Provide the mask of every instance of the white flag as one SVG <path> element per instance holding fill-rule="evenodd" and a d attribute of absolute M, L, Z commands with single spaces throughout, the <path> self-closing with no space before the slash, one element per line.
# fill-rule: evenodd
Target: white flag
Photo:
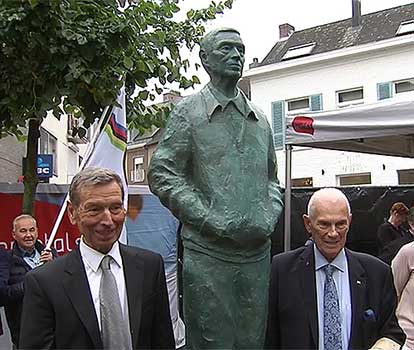
<path fill-rule="evenodd" d="M 128 188 L 126 180 L 124 165 L 124 160 L 127 143 L 126 112 L 125 91 L 125 87 L 123 86 L 120 91 L 117 102 L 121 107 L 112 107 L 109 118 L 103 130 L 100 134 L 89 157 L 88 158 L 85 167 L 102 167 L 110 169 L 116 172 L 122 179 L 124 190 L 124 207 L 127 208 L 128 202 Z M 125 225 L 120 237 L 120 241 L 125 244 L 127 243 L 127 239 Z"/>

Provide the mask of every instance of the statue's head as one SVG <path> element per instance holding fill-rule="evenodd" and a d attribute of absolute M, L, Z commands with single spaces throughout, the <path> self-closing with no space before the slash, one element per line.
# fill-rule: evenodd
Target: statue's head
<path fill-rule="evenodd" d="M 231 28 L 220 28 L 209 32 L 205 35 L 200 44 L 200 59 L 205 69 L 212 79 L 215 76 L 222 78 L 234 79 L 236 82 L 241 77 L 245 60 L 245 48 L 238 31 Z"/>

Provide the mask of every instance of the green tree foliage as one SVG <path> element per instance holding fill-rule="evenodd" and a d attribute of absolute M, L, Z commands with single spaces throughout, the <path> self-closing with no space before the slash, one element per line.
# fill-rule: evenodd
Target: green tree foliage
<path fill-rule="evenodd" d="M 27 162 L 25 177 L 25 187 L 24 212 L 32 212 L 33 195 L 36 187 L 35 164 L 40 124 L 50 110 L 58 119 L 61 114 L 60 105 L 67 112 L 84 119 L 83 127 L 75 131 L 82 137 L 87 128 L 100 116 L 105 106 L 114 103 L 121 84 L 126 83 L 128 122 L 130 127 L 143 129 L 163 123 L 163 109 L 149 111 L 145 106 L 145 100 L 154 100 L 157 94 L 162 94 L 164 84 L 176 82 L 184 89 L 198 83 L 197 77 L 185 76 L 190 63 L 180 55 L 180 48 L 187 47 L 191 51 L 204 32 L 204 23 L 231 6 L 233 0 L 221 1 L 201 10 L 190 10 L 184 20 L 178 21 L 173 17 L 180 9 L 178 0 L 133 0 L 122 10 L 116 0 L 0 0 L 0 137 L 9 134 L 23 137 L 22 128 L 29 127 Z M 29 199 L 25 192 L 28 184 L 33 189 Z M 153 88 L 149 88 L 149 81 L 156 82 Z"/>

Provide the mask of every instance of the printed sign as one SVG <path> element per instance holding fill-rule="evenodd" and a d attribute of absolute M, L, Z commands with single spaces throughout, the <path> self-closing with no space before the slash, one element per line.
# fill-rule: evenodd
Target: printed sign
<path fill-rule="evenodd" d="M 37 157 L 37 175 L 39 179 L 47 179 L 53 176 L 53 155 L 49 154 L 39 154 Z"/>

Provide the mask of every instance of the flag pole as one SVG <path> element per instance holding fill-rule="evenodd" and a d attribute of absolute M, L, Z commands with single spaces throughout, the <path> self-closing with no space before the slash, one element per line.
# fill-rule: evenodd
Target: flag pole
<path fill-rule="evenodd" d="M 86 151 L 83 159 L 79 168 L 79 171 L 83 170 L 93 151 L 96 141 L 103 130 L 103 125 L 107 123 L 109 119 L 107 114 L 110 106 L 106 106 L 103 112 L 99 121 L 97 129 L 96 129 L 89 146 Z M 66 210 L 69 197 L 68 192 L 65 197 L 62 205 L 59 212 L 47 243 L 45 249 L 50 250 L 56 235 L 62 219 Z M 112 111 L 112 105 L 111 108 Z"/>

